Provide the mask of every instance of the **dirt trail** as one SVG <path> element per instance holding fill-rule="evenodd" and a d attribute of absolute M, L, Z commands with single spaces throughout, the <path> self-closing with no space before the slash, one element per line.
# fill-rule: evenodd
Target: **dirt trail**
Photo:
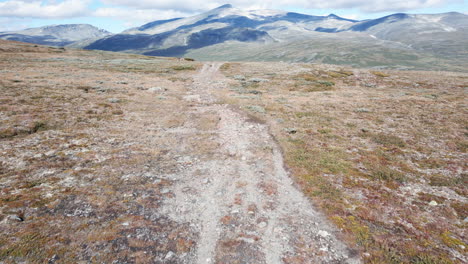
<path fill-rule="evenodd" d="M 283 161 L 279 148 L 269 134 L 267 125 L 252 122 L 244 115 L 231 109 L 227 105 L 217 104 L 210 91 L 226 85 L 223 81 L 223 77 L 218 71 L 221 63 L 206 64 L 195 77 L 184 98 L 191 104 L 188 114 L 194 116 L 181 127 L 174 129 L 173 133 L 180 138 L 181 148 L 188 152 L 193 146 L 188 137 L 192 133 L 200 133 L 194 127 L 200 127 L 200 117 L 207 115 L 214 116 L 215 126 L 203 132 L 210 135 L 210 139 L 217 144 L 210 159 L 192 155 L 181 158 L 181 168 L 177 174 L 166 176 L 174 180 L 172 191 L 174 198 L 166 200 L 162 213 L 181 223 L 190 223 L 191 227 L 198 235 L 196 250 L 189 258 L 191 263 L 360 263 L 358 257 L 351 254 L 344 244 L 335 238 L 334 231 L 326 222 L 323 216 L 315 210 L 301 192 L 296 189 L 284 168 Z M 184 262 L 188 260 L 185 256 Z"/>

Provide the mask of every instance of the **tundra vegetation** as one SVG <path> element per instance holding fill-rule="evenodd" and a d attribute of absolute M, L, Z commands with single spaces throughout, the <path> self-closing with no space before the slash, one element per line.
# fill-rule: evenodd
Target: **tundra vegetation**
<path fill-rule="evenodd" d="M 208 153 L 217 146 L 210 144 L 211 132 L 219 121 L 213 116 L 190 117 L 183 114 L 190 103 L 182 98 L 201 62 L 97 51 L 63 50 L 28 44 L 0 41 L 0 262 L 67 263 L 82 261 L 110 263 L 116 259 L 139 263 L 149 263 L 157 256 L 192 253 L 197 238 L 188 232 L 189 227 L 155 213 L 163 200 L 173 194 L 166 190 L 173 182 L 160 178 L 156 175 L 172 172 L 177 165 L 177 141 L 168 133 L 156 132 L 178 127 L 193 118 L 199 118 L 199 130 L 207 132 L 197 136 L 197 152 Z M 377 71 L 326 65 L 270 63 L 226 63 L 220 68 L 227 84 L 214 92 L 219 104 L 228 104 L 250 116 L 251 121 L 269 124 L 271 134 L 281 146 L 286 165 L 296 184 L 342 233 L 342 239 L 359 252 L 365 263 L 466 263 L 467 247 L 466 243 L 468 179 L 467 162 L 468 130 L 466 100 L 468 73 L 409 71 Z M 258 186 L 269 192 L 268 186 Z"/>

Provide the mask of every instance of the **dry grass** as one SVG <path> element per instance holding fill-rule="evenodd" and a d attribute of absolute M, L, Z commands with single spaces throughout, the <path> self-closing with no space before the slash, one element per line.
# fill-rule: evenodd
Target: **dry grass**
<path fill-rule="evenodd" d="M 0 104 L 0 254 L 0 263 L 41 263 L 56 262 L 67 263 L 90 262 L 111 263 L 115 261 L 150 263 L 158 256 L 170 251 L 183 254 L 195 248 L 193 234 L 188 233 L 186 226 L 158 216 L 156 212 L 163 197 L 171 194 L 161 191 L 173 183 L 157 176 L 175 170 L 172 148 L 178 141 L 170 135 L 161 133 L 157 138 L 154 133 L 180 126 L 186 122 L 186 115 L 167 115 L 168 112 L 182 113 L 185 106 L 179 95 L 185 89 L 180 78 L 186 78 L 178 68 L 192 70 L 199 66 L 195 62 L 102 52 L 50 49 L 46 47 L 1 41 L 0 65 L 2 70 Z M 152 92 L 146 89 L 156 86 L 169 88 L 161 92 Z M 130 237 L 137 229 L 142 238 Z M 166 240 L 154 240 L 159 236 L 165 236 Z M 118 253 L 113 253 L 118 246 Z"/>
<path fill-rule="evenodd" d="M 263 94 L 254 98 L 239 97 L 235 89 L 218 93 L 225 101 L 245 108 L 251 105 L 262 105 L 267 110 L 263 113 L 250 112 L 270 124 L 271 132 L 282 146 L 287 164 L 292 174 L 303 190 L 329 217 L 340 228 L 345 231 L 349 243 L 359 248 L 366 263 L 463 263 L 467 252 L 465 231 L 467 211 L 466 152 L 467 126 L 463 98 L 468 82 L 468 76 L 463 74 L 422 72 L 380 72 L 363 70 L 335 69 L 331 66 L 246 63 L 222 67 L 223 72 L 231 78 L 232 86 L 237 86 L 236 76 L 266 78 L 270 81 L 257 88 Z M 308 89 L 320 81 L 329 81 L 331 89 L 319 89 L 310 94 Z"/>
<path fill-rule="evenodd" d="M 0 41 L 1 49 L 0 144 L 0 260 L 6 263 L 59 261 L 64 263 L 125 261 L 147 263 L 170 251 L 180 254 L 191 252 L 196 245 L 186 226 L 161 217 L 156 211 L 163 198 L 173 194 L 162 191 L 173 183 L 156 175 L 175 173 L 177 156 L 189 153 L 209 160 L 219 145 L 210 140 L 219 120 L 211 113 L 186 114 L 188 105 L 181 97 L 192 73 L 201 66 L 196 62 L 103 52 L 51 49 L 46 47 Z M 466 260 L 467 174 L 467 127 L 465 95 L 468 79 L 465 74 L 424 72 L 387 72 L 382 75 L 366 70 L 335 68 L 331 66 L 272 63 L 228 63 L 220 68 L 230 79 L 229 89 L 217 89 L 217 94 L 223 101 L 247 112 L 252 122 L 267 123 L 282 149 L 291 174 L 302 189 L 344 233 L 349 244 L 359 249 L 366 263 L 462 263 Z M 181 141 L 170 131 L 184 128 L 185 124 L 191 124 L 201 132 L 184 139 L 188 149 L 177 149 Z M 277 187 L 266 181 L 257 187 L 274 195 Z M 236 246 L 226 240 L 219 250 Z M 154 92 L 147 89 L 156 86 L 168 89 Z M 126 237 L 138 231 L 144 238 Z M 234 220 L 226 218 L 222 223 Z M 260 78 L 260 82 L 250 80 Z"/>

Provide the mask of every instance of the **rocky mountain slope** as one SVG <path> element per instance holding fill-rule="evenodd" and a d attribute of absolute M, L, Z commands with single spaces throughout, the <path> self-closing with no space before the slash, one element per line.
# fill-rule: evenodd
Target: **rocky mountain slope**
<path fill-rule="evenodd" d="M 19 41 L 54 46 L 64 46 L 72 44 L 79 41 L 98 39 L 110 35 L 111 33 L 102 29 L 97 28 L 91 25 L 85 24 L 68 24 L 64 25 L 54 25 L 35 28 L 31 28 L 19 31 L 7 32 L 0 32 L 0 39 Z"/>

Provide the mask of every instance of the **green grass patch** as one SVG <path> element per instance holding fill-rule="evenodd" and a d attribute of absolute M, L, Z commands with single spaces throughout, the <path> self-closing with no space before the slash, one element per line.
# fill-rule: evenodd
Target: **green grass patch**
<path fill-rule="evenodd" d="M 406 145 L 405 141 L 397 136 L 383 133 L 379 133 L 377 134 L 370 134 L 371 139 L 376 143 L 383 145 L 387 147 L 395 146 L 400 147 L 405 147 Z"/>
<path fill-rule="evenodd" d="M 174 66 L 170 68 L 177 71 L 195 70 L 196 70 L 196 67 L 189 65 L 180 65 L 178 66 Z"/>

